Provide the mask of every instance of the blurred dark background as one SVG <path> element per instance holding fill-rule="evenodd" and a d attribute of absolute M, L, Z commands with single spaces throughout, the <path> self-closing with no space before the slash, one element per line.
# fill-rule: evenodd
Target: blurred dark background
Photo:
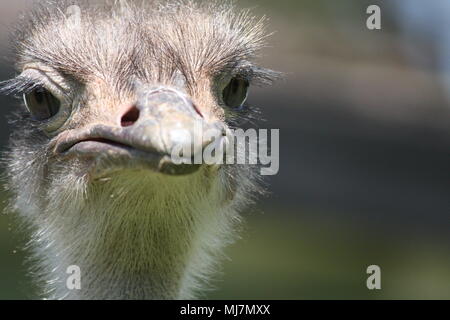
<path fill-rule="evenodd" d="M 261 122 L 260 127 L 280 129 L 281 160 L 279 175 L 269 178 L 271 194 L 258 202 L 257 206 L 246 214 L 247 220 L 241 240 L 227 250 L 228 256 L 222 275 L 214 283 L 216 289 L 208 294 L 208 299 L 450 299 L 450 18 L 450 2 L 443 0 L 420 1 L 414 0 L 379 1 L 375 0 L 278 0 L 243 0 L 237 2 L 238 6 L 253 7 L 256 12 L 270 17 L 269 30 L 275 31 L 261 60 L 262 65 L 285 73 L 285 78 L 273 87 L 254 90 L 250 102 L 261 108 L 267 121 Z M 0 218 L 0 299 L 34 298 L 32 287 L 26 275 L 23 246 L 27 238 L 11 214 L 2 214 Z M 16 12 L 26 0 L 0 3 L 0 50 L 3 56 L 8 56 L 7 25 L 14 20 Z M 6 145 L 10 128 L 5 117 L 18 101 L 0 97 L 3 114 L 0 118 L 0 141 L 2 148 Z M 366 287 L 366 268 L 373 264 L 380 265 L 382 273 L 382 291 L 369 291 Z M 366 25 L 366 8 L 372 4 L 380 5 L 382 12 L 382 30 L 367 30 Z M 4 62 L 0 68 L 0 81 L 15 76 L 10 63 Z"/>

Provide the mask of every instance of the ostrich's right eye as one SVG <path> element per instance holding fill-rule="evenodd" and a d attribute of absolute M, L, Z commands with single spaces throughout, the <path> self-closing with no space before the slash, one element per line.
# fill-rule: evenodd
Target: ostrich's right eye
<path fill-rule="evenodd" d="M 236 110 L 241 110 L 244 106 L 247 99 L 248 94 L 249 82 L 246 80 L 238 78 L 233 78 L 224 90 L 223 93 L 223 99 L 226 105 Z"/>
<path fill-rule="evenodd" d="M 33 119 L 40 121 L 47 120 L 55 116 L 59 112 L 61 104 L 59 100 L 52 94 L 44 88 L 36 88 L 31 92 L 24 95 L 25 105 L 32 115 Z"/>

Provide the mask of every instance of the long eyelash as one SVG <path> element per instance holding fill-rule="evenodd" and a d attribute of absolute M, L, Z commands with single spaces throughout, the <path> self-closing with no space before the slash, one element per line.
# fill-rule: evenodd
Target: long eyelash
<path fill-rule="evenodd" d="M 249 73 L 248 78 L 250 83 L 256 85 L 260 86 L 271 85 L 276 81 L 282 78 L 284 74 L 268 69 L 256 67 L 255 67 L 254 66 Z"/>
<path fill-rule="evenodd" d="M 0 94 L 11 95 L 18 97 L 23 96 L 21 95 L 27 94 L 39 88 L 45 87 L 43 83 L 39 81 L 25 77 L 20 76 L 13 79 L 0 82 Z"/>
<path fill-rule="evenodd" d="M 284 75 L 283 73 L 274 71 L 270 69 L 262 68 L 258 66 L 248 62 L 244 62 L 236 64 L 227 66 L 218 74 L 231 74 L 246 80 L 252 85 L 259 86 L 264 87 L 262 86 L 272 85 L 276 81 L 282 79 Z"/>
<path fill-rule="evenodd" d="M 273 84 L 273 82 L 282 78 L 282 73 L 277 72 L 269 69 L 262 68 L 252 65 L 246 65 L 248 66 L 239 67 L 236 74 L 250 82 L 250 84 L 258 86 L 264 86 Z"/>

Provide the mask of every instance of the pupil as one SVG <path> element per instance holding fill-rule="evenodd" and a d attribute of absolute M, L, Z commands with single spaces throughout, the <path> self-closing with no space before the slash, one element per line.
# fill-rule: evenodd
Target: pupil
<path fill-rule="evenodd" d="M 41 89 L 39 89 L 35 91 L 35 98 L 36 102 L 40 104 L 44 102 L 44 91 Z"/>
<path fill-rule="evenodd" d="M 235 95 L 238 92 L 239 88 L 239 84 L 240 84 L 238 80 L 233 80 L 232 89 L 232 91 Z"/>

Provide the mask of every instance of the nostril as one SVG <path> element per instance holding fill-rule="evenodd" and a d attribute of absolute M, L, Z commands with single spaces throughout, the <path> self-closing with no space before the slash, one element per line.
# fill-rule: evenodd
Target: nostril
<path fill-rule="evenodd" d="M 140 114 L 139 108 L 138 110 L 134 105 L 132 108 L 127 111 L 124 115 L 121 120 L 121 126 L 124 127 L 128 127 L 133 125 L 135 124 L 139 118 Z"/>
<path fill-rule="evenodd" d="M 197 114 L 202 118 L 204 118 L 203 114 L 202 113 L 196 104 L 193 104 L 193 107 Z"/>

